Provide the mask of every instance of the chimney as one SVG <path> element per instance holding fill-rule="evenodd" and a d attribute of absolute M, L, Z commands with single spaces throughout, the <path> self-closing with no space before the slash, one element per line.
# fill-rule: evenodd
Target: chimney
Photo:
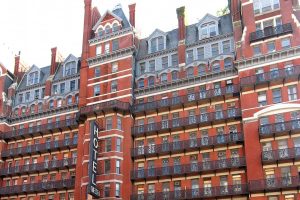
<path fill-rule="evenodd" d="M 53 47 L 55 48 L 51 48 L 51 62 L 50 75 L 53 75 L 55 73 L 57 66 L 56 58 L 57 56 L 57 47 Z"/>
<path fill-rule="evenodd" d="M 178 33 L 179 39 L 178 37 L 179 41 L 186 39 L 185 38 L 186 29 L 185 24 L 185 8 L 184 6 L 176 9 L 177 13 L 178 21 L 178 27 L 179 35 Z"/>
<path fill-rule="evenodd" d="M 19 51 L 18 55 L 15 56 L 15 60 L 14 73 L 15 77 L 17 77 L 19 73 L 20 61 L 20 56 L 21 52 Z"/>
<path fill-rule="evenodd" d="M 134 3 L 135 4 L 131 4 L 127 7 L 129 7 L 129 17 L 130 23 L 134 28 L 135 26 L 135 8 L 136 4 Z"/>

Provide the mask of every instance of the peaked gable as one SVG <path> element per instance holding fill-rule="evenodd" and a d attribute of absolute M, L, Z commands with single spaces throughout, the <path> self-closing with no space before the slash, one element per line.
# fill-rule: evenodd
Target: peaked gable
<path fill-rule="evenodd" d="M 164 36 L 164 37 L 168 34 L 159 29 L 155 29 L 153 33 L 148 37 L 148 41 L 149 40 L 153 38 L 160 36 Z"/>
<path fill-rule="evenodd" d="M 208 13 L 200 20 L 199 20 L 198 24 L 200 25 L 206 23 L 213 21 L 214 21 L 218 22 L 219 18 Z"/>
<path fill-rule="evenodd" d="M 103 16 L 99 19 L 95 25 L 92 30 L 95 31 L 96 31 L 101 24 L 103 22 L 109 20 L 115 19 L 119 21 L 121 24 L 122 20 L 119 16 L 118 16 L 112 12 L 107 10 Z"/>

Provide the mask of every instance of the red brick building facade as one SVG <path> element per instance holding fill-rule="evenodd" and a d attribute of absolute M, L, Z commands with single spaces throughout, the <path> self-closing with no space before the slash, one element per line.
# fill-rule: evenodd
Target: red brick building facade
<path fill-rule="evenodd" d="M 92 0 L 84 0 L 84 23 L 82 53 L 80 59 L 71 54 L 66 58 L 62 58 L 56 48 L 51 48 L 51 65 L 44 67 L 22 65 L 19 55 L 15 57 L 14 75 L 0 64 L 0 131 L 1 135 L 0 198 L 7 200 L 119 199 L 147 200 L 180 199 L 292 200 L 299 199 L 300 141 L 299 66 L 300 6 L 298 0 L 229 0 L 230 13 L 219 17 L 208 14 L 194 24 L 185 24 L 185 7 L 177 8 L 178 28 L 167 32 L 157 29 L 146 38 L 140 38 L 135 27 L 135 4 L 130 4 L 128 18 L 120 5 L 101 14 L 96 7 L 92 7 Z M 100 128 L 95 132 L 94 123 Z M 98 149 L 94 155 L 92 147 Z M 94 133 L 97 139 L 91 139 Z"/>

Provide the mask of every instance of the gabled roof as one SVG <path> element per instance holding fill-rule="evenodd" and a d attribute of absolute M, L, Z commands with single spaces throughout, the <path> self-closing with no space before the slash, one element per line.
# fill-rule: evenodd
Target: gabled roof
<path fill-rule="evenodd" d="M 81 61 L 79 60 L 81 59 L 77 57 L 72 54 L 69 54 L 65 60 L 60 64 L 59 65 L 55 73 L 54 80 L 55 81 L 56 81 L 63 78 L 63 73 L 64 65 L 69 62 L 74 61 Z M 80 66 L 80 63 L 78 62 L 77 65 L 77 73 L 79 73 L 79 69 L 78 66 Z"/>
<path fill-rule="evenodd" d="M 107 10 L 103 16 L 99 19 L 95 25 L 92 30 L 94 31 L 97 30 L 97 29 L 100 25 L 101 23 L 105 18 L 106 17 L 109 15 L 110 15 L 114 18 L 118 20 L 120 22 L 122 22 L 122 19 L 118 16 L 112 12 L 108 10 Z"/>
<path fill-rule="evenodd" d="M 212 21 L 218 21 L 219 19 L 219 18 L 208 13 L 200 20 L 199 21 L 198 23 L 199 25 L 205 23 Z"/>
<path fill-rule="evenodd" d="M 165 36 L 168 34 L 159 29 L 155 29 L 154 32 L 147 38 L 149 39 L 160 36 Z"/>

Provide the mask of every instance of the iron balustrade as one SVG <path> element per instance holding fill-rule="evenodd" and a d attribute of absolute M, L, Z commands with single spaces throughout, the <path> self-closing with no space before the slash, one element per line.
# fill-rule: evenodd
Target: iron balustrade
<path fill-rule="evenodd" d="M 2 196 L 26 194 L 34 193 L 39 192 L 50 191 L 54 191 L 64 189 L 70 189 L 74 188 L 75 184 L 75 179 L 65 179 L 67 180 L 62 180 L 52 181 L 42 182 L 26 184 L 12 186 L 8 186 L 0 188 L 0 195 Z"/>
<path fill-rule="evenodd" d="M 272 124 L 260 125 L 259 130 L 260 137 L 266 137 L 270 136 L 279 135 L 283 133 L 293 131 L 300 130 L 300 119 L 298 119 L 294 120 L 285 122 L 280 122 Z"/>
<path fill-rule="evenodd" d="M 214 146 L 225 145 L 229 144 L 234 143 L 242 142 L 244 139 L 243 133 L 233 132 L 231 132 L 227 134 L 221 134 L 214 136 L 210 136 L 198 138 L 193 138 L 188 140 L 176 141 L 159 144 L 150 144 L 147 146 L 138 146 L 134 148 L 131 149 L 133 159 L 134 158 L 149 157 L 158 155 L 169 154 L 172 152 L 175 153 L 187 151 L 192 151 L 196 149 L 202 149 Z"/>
<path fill-rule="evenodd" d="M 18 129 L 11 131 L 5 132 L 1 134 L 1 138 L 5 140 L 16 139 L 21 139 L 26 138 L 51 132 L 51 131 L 55 131 L 56 129 L 61 130 L 65 130 L 72 127 L 77 126 L 78 126 L 78 123 L 75 118 L 73 119 L 68 119 L 66 120 L 49 123 L 44 124 L 40 125 L 36 125 L 28 128 Z"/>
<path fill-rule="evenodd" d="M 267 27 L 262 30 L 259 30 L 255 32 L 250 33 L 250 43 L 255 42 L 262 40 L 269 39 L 267 38 L 277 37 L 281 35 L 292 33 L 293 33 L 292 25 L 289 23 L 286 24 L 278 25 L 274 27 Z"/>
<path fill-rule="evenodd" d="M 48 171 L 75 167 L 77 160 L 76 158 L 67 158 L 69 159 L 57 160 L 53 160 L 46 162 L 29 164 L 25 165 L 16 166 L 4 168 L 3 167 L 0 171 L 0 176 L 6 176 L 10 175 L 11 176 L 15 175 L 30 174 L 28 173 L 43 172 Z"/>
<path fill-rule="evenodd" d="M 300 159 L 300 147 L 296 147 L 292 148 L 288 148 L 273 150 L 267 151 L 263 151 L 262 154 L 262 159 L 263 163 L 268 163 L 280 161 L 285 160 L 296 159 Z"/>
<path fill-rule="evenodd" d="M 158 192 L 139 194 L 134 194 L 131 196 L 131 200 L 164 200 L 185 199 L 191 199 L 210 198 L 227 196 L 242 195 L 247 195 L 248 193 L 248 186 L 245 184 L 237 184 L 235 185 L 220 186 L 214 187 L 209 187 L 199 188 L 189 189 L 185 190 L 181 188 L 173 191 L 170 191 L 166 190 L 162 192 Z"/>
<path fill-rule="evenodd" d="M 132 110 L 133 113 L 137 113 L 150 110 L 151 111 L 155 110 L 156 109 L 167 107 L 180 105 L 192 102 L 209 99 L 215 97 L 231 94 L 237 93 L 241 90 L 240 89 L 239 85 L 229 85 L 225 87 L 208 90 L 198 91 L 200 92 L 188 94 L 180 96 L 164 99 L 159 100 L 151 102 L 144 103 L 133 105 Z"/>
<path fill-rule="evenodd" d="M 201 124 L 204 124 L 216 122 L 220 120 L 234 119 L 238 117 L 241 117 L 241 113 L 240 109 L 236 108 L 232 108 L 224 111 L 219 111 L 207 113 L 203 113 L 199 115 L 191 116 L 183 118 L 178 118 L 171 120 L 163 120 L 159 122 L 152 123 L 143 125 L 137 125 L 133 127 L 133 135 L 136 136 L 154 133 L 158 131 L 162 132 L 163 131 L 185 127 L 193 126 Z"/>
<path fill-rule="evenodd" d="M 299 187 L 300 184 L 298 176 L 285 176 L 283 177 L 277 177 L 267 178 L 259 180 L 253 180 L 249 181 L 249 191 L 253 192 L 258 191 L 269 191 L 283 189 L 295 188 Z"/>
<path fill-rule="evenodd" d="M 58 140 L 44 143 L 40 144 L 36 144 L 23 147 L 16 148 L 4 150 L 1 153 L 2 158 L 10 158 L 15 157 L 19 155 L 31 155 L 41 153 L 45 153 L 50 151 L 68 149 L 77 147 L 78 142 L 78 138 L 76 137 L 73 138 L 71 138 L 62 140 Z"/>
<path fill-rule="evenodd" d="M 294 66 L 292 67 L 288 67 L 284 69 L 280 69 L 267 72 L 261 73 L 254 75 L 246 77 L 241 78 L 241 86 L 247 86 L 257 84 L 255 85 L 259 84 L 276 81 L 279 79 L 283 79 L 291 77 L 299 76 L 300 72 L 300 66 Z"/>
<path fill-rule="evenodd" d="M 124 102 L 117 100 L 114 100 L 106 102 L 90 105 L 85 106 L 80 109 L 80 114 L 88 115 L 89 114 L 100 113 L 105 110 L 116 109 L 122 110 L 125 111 L 129 111 L 130 109 L 130 104 L 126 102 Z"/>
<path fill-rule="evenodd" d="M 244 157 L 235 157 L 233 158 L 216 160 L 214 161 L 192 162 L 192 160 L 190 164 L 182 165 L 177 164 L 179 165 L 174 164 L 173 166 L 164 166 L 159 168 L 151 167 L 147 169 L 141 168 L 143 169 L 137 169 L 132 171 L 131 174 L 131 180 L 154 179 L 160 177 L 169 176 L 173 176 L 173 177 L 186 175 L 187 174 L 198 174 L 201 172 L 205 172 L 219 170 L 229 169 L 233 168 L 237 168 L 246 166 L 246 162 Z"/>

